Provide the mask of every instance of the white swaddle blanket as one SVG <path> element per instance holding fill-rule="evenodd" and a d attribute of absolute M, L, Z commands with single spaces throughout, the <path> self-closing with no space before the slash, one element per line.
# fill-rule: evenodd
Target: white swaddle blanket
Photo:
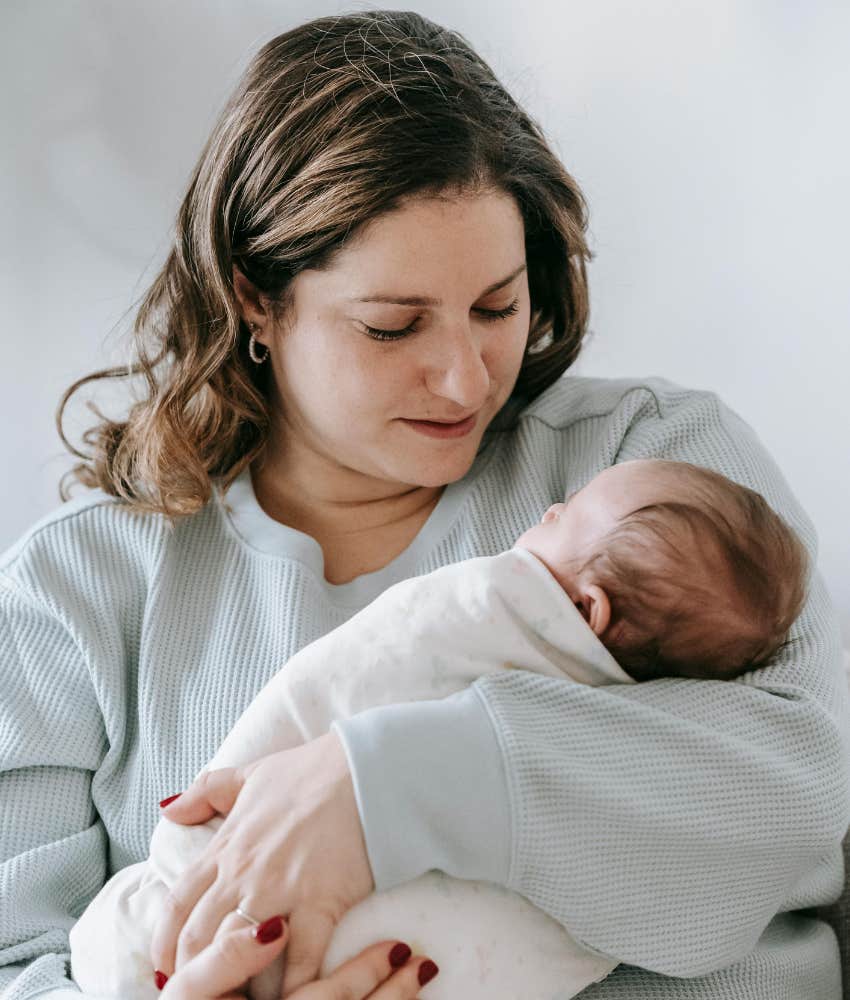
<path fill-rule="evenodd" d="M 394 585 L 341 626 L 297 652 L 255 697 L 204 770 L 240 765 L 326 734 L 334 719 L 346 718 L 375 705 L 446 697 L 466 687 L 483 675 L 519 668 L 584 684 L 633 683 L 592 631 L 545 565 L 525 549 L 514 548 L 496 556 L 470 559 Z M 403 940 L 438 963 L 441 974 L 420 992 L 432 1000 L 565 1000 L 607 975 L 618 963 L 590 952 L 572 939 L 563 927 L 519 895 L 489 882 L 460 880 L 432 871 L 410 882 L 370 896 L 346 913 L 333 934 L 322 968 L 322 976 L 381 938 Z M 128 1000 L 156 1000 L 149 952 L 150 942 L 167 890 L 204 849 L 225 818 L 217 816 L 201 826 L 182 826 L 161 817 L 153 833 L 148 861 L 123 868 L 108 881 L 70 931 L 72 975 L 84 993 Z M 253 1000 L 277 1000 L 280 994 L 281 957 L 250 982 Z"/>

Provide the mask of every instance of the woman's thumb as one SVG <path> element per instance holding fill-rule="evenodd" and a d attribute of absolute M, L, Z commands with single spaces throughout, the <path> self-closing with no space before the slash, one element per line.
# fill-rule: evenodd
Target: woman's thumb
<path fill-rule="evenodd" d="M 223 768 L 215 770 L 201 772 L 189 788 L 183 792 L 160 803 L 162 815 L 171 821 L 186 825 L 192 825 L 205 822 L 217 814 L 225 815 L 229 814 L 244 783 L 244 776 L 240 768 Z"/>

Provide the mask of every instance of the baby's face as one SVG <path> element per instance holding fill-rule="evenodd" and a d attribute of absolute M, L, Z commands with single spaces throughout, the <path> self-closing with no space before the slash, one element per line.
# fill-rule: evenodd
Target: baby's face
<path fill-rule="evenodd" d="M 543 514 L 541 522 L 520 536 L 514 545 L 527 549 L 544 561 L 564 586 L 569 581 L 564 578 L 564 566 L 573 565 L 578 566 L 585 555 L 590 553 L 604 536 L 625 516 L 645 504 L 657 501 L 668 482 L 660 480 L 657 463 L 652 460 L 632 460 L 615 465 L 603 471 L 582 489 L 568 497 L 567 501 L 554 504 Z"/>

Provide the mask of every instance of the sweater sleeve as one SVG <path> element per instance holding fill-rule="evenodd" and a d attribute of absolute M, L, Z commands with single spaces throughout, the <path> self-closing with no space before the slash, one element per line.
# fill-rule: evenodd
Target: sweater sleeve
<path fill-rule="evenodd" d="M 665 678 L 633 685 L 582 686 L 517 670 L 480 678 L 471 688 L 447 699 L 375 708 L 337 725 L 350 762 L 369 854 L 379 889 L 437 867 L 457 877 L 486 877 L 523 894 L 592 951 L 668 976 L 695 977 L 728 966 L 749 954 L 775 913 L 795 908 L 795 892 L 823 861 L 838 852 L 850 819 L 850 715 L 837 616 L 819 572 L 813 572 L 806 606 L 792 627 L 789 644 L 767 666 L 730 681 Z M 816 565 L 817 545 L 814 527 L 754 431 L 713 393 L 681 389 L 663 379 L 652 379 L 634 395 L 615 461 L 654 457 L 688 461 L 714 469 L 758 491 L 800 535 Z M 467 801 L 488 800 L 488 818 L 503 813 L 508 821 L 490 833 L 468 817 Z"/>
<path fill-rule="evenodd" d="M 103 755 L 105 741 L 103 721 L 84 658 L 68 629 L 14 580 L 0 573 L 0 818 L 0 994 L 3 1000 L 28 1000 L 32 997 L 83 997 L 70 977 L 68 930 L 105 881 L 107 870 L 107 836 L 92 801 L 91 781 Z"/>

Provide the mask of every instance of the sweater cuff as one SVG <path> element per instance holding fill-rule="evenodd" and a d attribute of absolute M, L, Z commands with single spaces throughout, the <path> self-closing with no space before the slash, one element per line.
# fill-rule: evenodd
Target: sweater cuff
<path fill-rule="evenodd" d="M 512 842 L 511 815 L 503 756 L 487 709 L 473 686 L 441 700 L 394 704 L 376 707 L 332 724 L 346 751 L 376 890 L 382 891 L 436 868 L 458 878 L 484 880 L 507 885 Z"/>

